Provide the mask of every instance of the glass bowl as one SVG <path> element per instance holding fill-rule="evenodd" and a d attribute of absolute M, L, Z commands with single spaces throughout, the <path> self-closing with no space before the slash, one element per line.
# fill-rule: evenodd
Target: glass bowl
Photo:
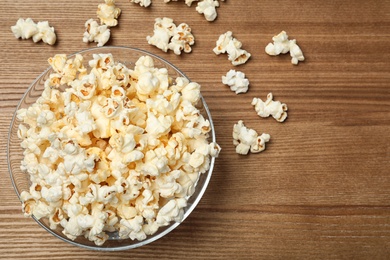
<path fill-rule="evenodd" d="M 195 187 L 195 191 L 192 196 L 188 198 L 187 205 L 184 209 L 184 216 L 181 222 L 171 222 L 168 226 L 160 227 L 157 232 L 141 241 L 128 239 L 121 239 L 114 233 L 109 234 L 110 238 L 101 246 L 97 246 L 92 242 L 82 236 L 72 241 L 62 233 L 62 226 L 54 230 L 49 228 L 49 221 L 46 219 L 36 219 L 33 215 L 32 217 L 42 228 L 56 237 L 73 245 L 88 249 L 104 251 L 116 251 L 136 248 L 150 243 L 161 238 L 173 230 L 183 222 L 197 206 L 207 187 L 212 174 L 215 158 L 211 156 L 209 170 L 200 175 Z M 169 74 L 172 78 L 181 77 L 187 78 L 183 72 L 167 61 L 151 53 L 139 49 L 127 47 L 101 47 L 80 51 L 79 54 L 83 55 L 85 62 L 92 59 L 93 54 L 111 53 L 116 61 L 123 63 L 129 68 L 133 68 L 136 61 L 142 56 L 149 55 L 154 61 L 156 68 L 166 68 Z M 30 186 L 29 174 L 22 171 L 20 168 L 23 157 L 23 150 L 20 145 L 21 141 L 17 135 L 18 127 L 20 122 L 16 117 L 16 111 L 10 125 L 7 149 L 7 155 L 9 171 L 12 183 L 16 193 L 19 198 L 22 191 L 28 191 Z M 26 108 L 33 104 L 40 96 L 44 88 L 44 83 L 49 76 L 54 71 L 49 67 L 31 84 L 21 99 L 15 110 Z M 215 133 L 210 112 L 202 96 L 201 98 L 198 107 L 205 119 L 209 120 L 211 129 L 210 133 L 209 142 L 216 142 Z M 23 214 L 21 209 L 20 214 Z"/>

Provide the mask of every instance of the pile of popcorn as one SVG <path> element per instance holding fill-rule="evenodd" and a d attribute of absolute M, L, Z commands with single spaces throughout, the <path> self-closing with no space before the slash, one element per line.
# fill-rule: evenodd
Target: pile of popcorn
<path fill-rule="evenodd" d="M 61 228 L 63 233 L 72 240 L 82 236 L 101 246 L 109 237 L 108 232 L 116 232 L 121 239 L 143 240 L 157 231 L 159 227 L 168 225 L 173 221 L 181 222 L 189 196 L 193 194 L 200 175 L 209 169 L 211 157 L 217 157 L 220 151 L 219 144 L 207 141 L 211 130 L 210 122 L 204 117 L 196 106 L 200 99 L 200 85 L 182 77 L 171 79 L 166 68 L 156 68 L 151 57 L 147 56 L 140 57 L 133 70 L 116 61 L 111 54 L 94 54 L 87 67 L 81 54 L 70 58 L 65 55 L 56 55 L 48 60 L 54 71 L 46 81 L 43 93 L 32 106 L 17 111 L 17 118 L 22 121 L 18 130 L 18 137 L 22 140 L 21 145 L 24 150 L 21 169 L 29 174 L 31 183 L 29 190 L 21 193 L 24 215 L 29 216 L 34 215 L 37 219 L 48 218 L 51 229 Z"/>

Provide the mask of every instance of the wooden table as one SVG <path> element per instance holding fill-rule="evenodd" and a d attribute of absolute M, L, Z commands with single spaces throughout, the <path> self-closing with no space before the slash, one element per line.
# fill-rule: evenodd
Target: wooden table
<path fill-rule="evenodd" d="M 42 0 L 4 0 L 0 6 L 0 47 L 1 51 L 0 74 L 0 137 L 0 168 L 2 179 L 0 183 L 0 258 L 5 259 L 280 259 L 389 259 L 390 253 L 390 0 L 351 1 L 319 0 L 308 1 L 228 0 L 219 4 L 217 21 L 208 22 L 195 11 L 195 4 L 190 8 L 180 1 L 166 4 L 161 0 L 154 0 L 151 8 L 144 8 L 124 0 L 116 0 L 122 11 L 118 26 L 112 29 L 112 36 L 107 45 L 137 47 L 161 56 L 178 66 L 193 80 L 202 85 L 202 93 L 212 113 L 218 141 L 222 148 L 209 187 L 195 211 L 175 230 L 156 242 L 130 251 L 110 253 L 90 251 L 69 245 L 47 233 L 30 218 L 25 218 L 9 177 L 6 156 L 6 142 L 9 124 L 18 101 L 33 80 L 48 66 L 47 59 L 57 53 L 70 54 L 95 45 L 82 42 L 85 20 L 96 17 L 97 5 L 104 1 Z M 146 36 L 152 34 L 154 19 L 163 16 L 173 18 L 176 23 L 186 22 L 190 25 L 196 38 L 192 53 L 177 56 L 171 52 L 165 53 L 147 43 Z M 232 141 L 232 127 L 239 120 L 243 120 L 248 127 L 270 134 L 272 139 L 263 153 L 244 156 L 236 154 Z M 15 39 L 10 29 L 20 17 L 49 22 L 56 30 L 58 41 L 54 46 Z M 253 56 L 245 65 L 233 67 L 224 55 L 216 56 L 212 50 L 219 35 L 229 30 L 233 31 L 234 35 Z M 275 57 L 268 56 L 263 50 L 273 36 L 283 30 L 302 47 L 306 60 L 297 66 L 292 65 L 288 54 Z M 250 103 L 253 97 L 265 98 L 269 92 L 288 105 L 288 119 L 282 124 L 271 118 L 259 118 Z M 236 95 L 221 83 L 221 76 L 231 69 L 243 71 L 251 82 L 248 93 Z"/>

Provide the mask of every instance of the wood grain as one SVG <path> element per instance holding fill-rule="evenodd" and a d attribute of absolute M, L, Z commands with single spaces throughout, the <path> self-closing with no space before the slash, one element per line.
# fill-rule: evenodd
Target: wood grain
<path fill-rule="evenodd" d="M 202 93 L 211 111 L 222 152 L 217 160 L 211 183 L 199 205 L 187 220 L 165 237 L 146 246 L 129 251 L 112 253 L 94 252 L 68 245 L 49 234 L 29 218 L 24 218 L 8 174 L 6 155 L 6 142 L 9 124 L 18 101 L 31 83 L 48 66 L 47 59 L 57 53 L 70 54 L 96 45 L 82 43 L 84 21 L 94 17 L 99 0 L 74 1 L 70 0 L 37 1 L 4 0 L 0 6 L 0 111 L 0 171 L 3 179 L 0 183 L 0 259 L 283 259 L 388 259 L 390 254 L 390 54 L 390 0 L 305 1 L 229 0 L 220 3 L 217 20 L 211 23 L 181 1 L 166 4 L 161 0 L 154 0 L 151 8 L 144 8 L 123 0 L 116 1 L 122 12 L 118 26 L 112 29 L 112 35 L 109 45 L 137 47 L 154 53 L 170 61 L 186 73 L 188 77 L 202 85 Z M 145 38 L 152 33 L 154 18 L 172 17 L 176 23 L 186 22 L 190 25 L 196 38 L 196 43 L 191 54 L 176 55 L 163 52 L 147 44 Z M 235 153 L 231 135 L 233 124 L 242 119 L 247 126 L 271 135 L 271 140 L 264 153 L 241 156 Z M 55 46 L 15 39 L 10 29 L 20 17 L 40 21 L 47 20 L 56 29 L 58 40 Z M 218 36 L 229 30 L 233 31 L 234 35 L 252 55 L 247 64 L 233 68 L 225 55 L 216 56 L 212 51 Z M 291 38 L 296 38 L 307 59 L 297 66 L 291 65 L 289 55 L 270 57 L 264 53 L 264 48 L 275 34 L 286 30 Z M 265 98 L 269 92 L 289 106 L 288 119 L 282 125 L 271 118 L 258 118 L 250 104 L 253 97 Z M 250 81 L 250 90 L 245 94 L 236 95 L 221 83 L 221 78 L 230 68 L 245 72 Z"/>

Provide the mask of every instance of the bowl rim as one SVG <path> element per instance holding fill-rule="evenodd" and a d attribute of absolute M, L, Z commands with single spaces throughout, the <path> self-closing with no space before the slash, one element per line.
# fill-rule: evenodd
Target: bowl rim
<path fill-rule="evenodd" d="M 215 157 L 211 156 L 209 169 L 203 174 L 207 174 L 206 178 L 195 199 L 185 212 L 181 221 L 179 222 L 173 222 L 163 231 L 155 236 L 155 235 L 148 236 L 145 240 L 139 241 L 133 244 L 115 247 L 91 246 L 79 243 L 67 238 L 60 236 L 48 227 L 46 226 L 33 215 L 30 216 L 45 230 L 57 238 L 63 241 L 79 247 L 91 250 L 108 252 L 128 250 L 140 247 L 151 243 L 163 237 L 179 226 L 194 210 L 202 198 L 208 186 L 212 175 L 215 162 Z M 52 69 L 50 65 L 40 74 L 36 78 L 28 87 L 19 101 L 12 116 L 9 128 L 6 149 L 8 170 L 13 188 L 21 203 L 20 195 L 18 191 L 17 185 L 13 177 L 10 156 L 12 128 L 18 121 L 17 116 L 17 112 L 28 94 L 40 79 L 43 76 Z M 167 60 L 159 56 L 148 51 L 133 47 L 125 46 L 105 46 L 101 47 L 97 47 L 87 48 L 77 52 L 67 55 L 67 58 L 75 56 L 77 54 L 81 54 L 89 52 L 96 52 L 97 54 L 101 51 L 105 51 L 105 53 L 109 53 L 108 50 L 113 49 L 124 49 L 128 51 L 133 51 L 150 56 L 155 59 L 172 67 L 173 69 L 191 82 L 191 79 L 184 74 L 180 69 Z M 211 129 L 209 133 L 211 142 L 216 142 L 216 135 L 211 113 L 205 100 L 200 92 L 200 99 L 209 121 Z M 196 182 L 195 187 L 199 184 Z M 190 196 L 191 198 L 194 194 Z"/>

